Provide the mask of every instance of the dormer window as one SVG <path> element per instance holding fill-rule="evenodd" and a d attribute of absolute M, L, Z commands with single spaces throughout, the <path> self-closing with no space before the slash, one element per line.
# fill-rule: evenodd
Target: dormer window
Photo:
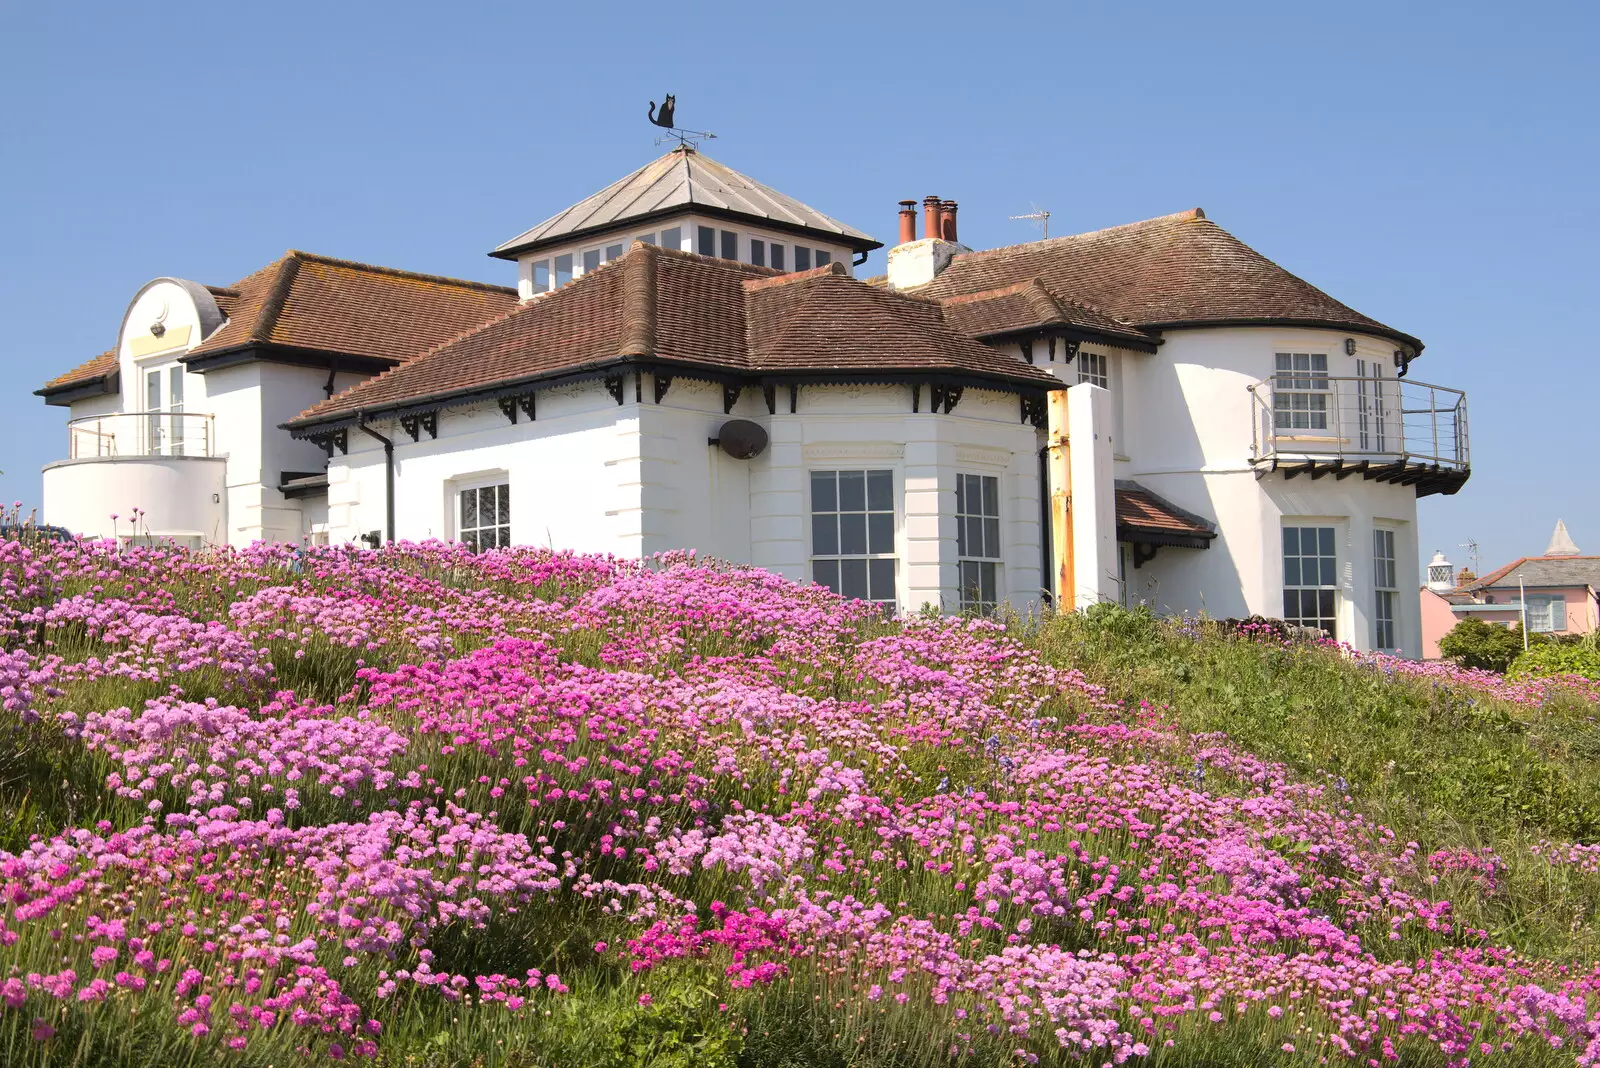
<path fill-rule="evenodd" d="M 785 246 L 776 242 L 770 243 L 770 266 L 775 269 L 780 270 L 786 270 L 786 263 Z"/>
<path fill-rule="evenodd" d="M 762 240 L 753 238 L 750 243 L 750 261 L 752 265 L 759 266 L 765 266 L 766 243 Z"/>
<path fill-rule="evenodd" d="M 798 272 L 811 269 L 812 264 L 811 257 L 811 249 L 804 246 L 795 245 L 794 250 L 794 270 Z"/>

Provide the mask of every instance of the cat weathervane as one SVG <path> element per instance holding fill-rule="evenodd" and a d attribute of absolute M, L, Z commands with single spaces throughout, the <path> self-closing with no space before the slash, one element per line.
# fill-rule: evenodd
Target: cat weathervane
<path fill-rule="evenodd" d="M 695 147 L 699 140 L 716 138 L 716 134 L 710 132 L 681 129 L 675 126 L 675 95 L 668 93 L 659 108 L 654 100 L 650 101 L 648 116 L 651 123 L 664 129 L 668 133 L 656 137 L 655 142 L 658 145 L 666 141 L 676 139 L 682 146 Z"/>

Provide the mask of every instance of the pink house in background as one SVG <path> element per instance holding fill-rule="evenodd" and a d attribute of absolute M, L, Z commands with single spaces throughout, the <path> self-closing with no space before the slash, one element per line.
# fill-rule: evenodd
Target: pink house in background
<path fill-rule="evenodd" d="M 1559 519 L 1544 555 L 1520 558 L 1477 579 L 1464 569 L 1459 577 L 1452 575 L 1452 565 L 1438 552 L 1428 566 L 1428 584 L 1420 591 L 1424 658 L 1439 659 L 1439 640 L 1463 618 L 1471 616 L 1510 627 L 1526 620 L 1529 633 L 1588 634 L 1600 627 L 1600 556 L 1582 556 Z"/>

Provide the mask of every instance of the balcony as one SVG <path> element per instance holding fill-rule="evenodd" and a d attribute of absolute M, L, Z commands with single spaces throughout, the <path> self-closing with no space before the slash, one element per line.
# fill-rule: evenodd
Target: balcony
<path fill-rule="evenodd" d="M 214 455 L 214 415 L 199 413 L 166 412 L 117 413 L 73 419 L 68 423 L 69 460 L 169 456 L 210 457 Z"/>
<path fill-rule="evenodd" d="M 172 539 L 193 546 L 225 541 L 226 458 L 216 455 L 214 417 L 206 413 L 119 413 L 75 419 L 68 423 L 68 458 L 48 464 L 43 469 L 44 521 L 76 533 L 96 537 Z M 134 509 L 141 510 L 137 529 L 131 521 Z"/>
<path fill-rule="evenodd" d="M 1251 385 L 1253 435 L 1251 463 L 1258 478 L 1276 470 L 1289 479 L 1305 473 L 1314 480 L 1330 474 L 1340 480 L 1355 474 L 1369 480 L 1415 486 L 1418 497 L 1435 493 L 1454 494 L 1470 476 L 1466 399 L 1461 390 L 1403 379 L 1328 375 L 1319 371 L 1286 371 Z"/>

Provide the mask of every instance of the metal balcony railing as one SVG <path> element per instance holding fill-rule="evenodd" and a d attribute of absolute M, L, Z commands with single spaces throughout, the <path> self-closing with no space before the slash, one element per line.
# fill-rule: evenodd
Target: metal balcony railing
<path fill-rule="evenodd" d="M 150 412 L 146 413 L 118 413 L 74 419 L 68 422 L 69 459 L 122 458 L 170 456 L 212 457 L 215 449 L 214 418 L 211 414 L 175 412 Z"/>
<path fill-rule="evenodd" d="M 1330 375 L 1309 370 L 1284 371 L 1250 386 L 1253 415 L 1252 464 L 1259 474 L 1278 469 L 1290 477 L 1303 472 L 1316 478 L 1331 472 L 1342 478 L 1355 473 L 1367 478 L 1418 485 L 1419 494 L 1456 491 L 1470 472 L 1466 397 L 1462 390 L 1403 379 Z"/>

